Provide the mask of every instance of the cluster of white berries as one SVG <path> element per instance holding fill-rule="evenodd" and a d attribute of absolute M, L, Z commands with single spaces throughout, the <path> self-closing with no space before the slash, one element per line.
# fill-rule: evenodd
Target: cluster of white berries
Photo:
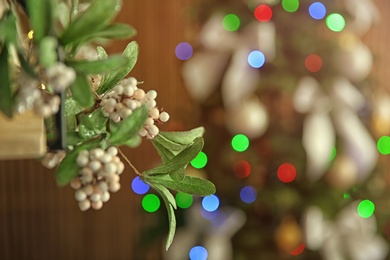
<path fill-rule="evenodd" d="M 52 87 L 54 91 L 58 92 L 63 91 L 73 83 L 76 77 L 76 73 L 73 68 L 67 67 L 64 63 L 58 62 L 47 68 L 46 73 L 47 81 Z"/>
<path fill-rule="evenodd" d="M 77 165 L 80 167 L 79 175 L 70 182 L 70 186 L 75 190 L 75 199 L 78 201 L 80 210 L 85 211 L 91 207 L 96 210 L 100 209 L 104 205 L 102 204 L 110 199 L 110 192 L 117 192 L 120 188 L 120 176 L 124 170 L 124 165 L 118 156 L 118 149 L 113 146 L 105 150 L 98 148 L 93 149 L 89 151 L 88 150 L 84 150 L 79 153 L 76 160 Z"/>
<path fill-rule="evenodd" d="M 53 169 L 54 168 L 61 163 L 61 162 L 65 157 L 66 156 L 66 152 L 64 151 L 60 151 L 56 152 L 50 152 L 46 153 L 44 157 L 41 160 L 42 165 L 47 168 L 49 169 Z"/>
<path fill-rule="evenodd" d="M 50 94 L 41 89 L 37 88 L 35 84 L 27 84 L 21 87 L 16 97 L 16 111 L 19 113 L 23 113 L 28 110 L 33 110 L 39 115 L 46 118 L 58 112 L 60 103 L 60 99 L 59 96 Z"/>
<path fill-rule="evenodd" d="M 134 110 L 144 105 L 149 109 L 149 116 L 146 120 L 143 127 L 139 133 L 142 136 L 152 139 L 159 133 L 159 129 L 155 124 L 156 122 L 161 123 L 169 121 L 169 114 L 166 112 L 160 112 L 156 105 L 157 92 L 154 90 L 150 90 L 146 92 L 142 89 L 137 87 L 137 80 L 133 77 L 124 79 L 118 83 L 112 91 L 104 96 L 100 104 L 103 110 L 103 114 L 108 117 L 114 122 L 118 122 L 130 116 Z"/>

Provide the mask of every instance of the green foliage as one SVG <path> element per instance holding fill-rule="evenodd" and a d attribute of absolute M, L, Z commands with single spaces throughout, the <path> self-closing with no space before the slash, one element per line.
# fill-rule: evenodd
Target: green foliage
<path fill-rule="evenodd" d="M 128 64 L 128 58 L 124 56 L 118 55 L 113 55 L 104 59 L 90 61 L 84 60 L 78 61 L 80 60 L 67 60 L 66 63 L 68 66 L 72 67 L 77 71 L 81 73 L 88 74 L 94 74 L 92 75 L 100 74 L 104 74 L 115 71 L 119 69 Z"/>
<path fill-rule="evenodd" d="M 70 88 L 72 95 L 72 96 L 81 106 L 85 107 L 89 107 L 93 105 L 94 101 L 93 97 L 93 93 L 87 78 L 85 75 L 78 73 L 74 82 L 71 86 Z"/>
<path fill-rule="evenodd" d="M 115 123 L 111 122 L 110 127 L 111 136 L 110 136 L 109 140 L 112 145 L 122 145 L 127 144 L 128 140 L 136 136 L 142 127 L 145 121 L 148 116 L 148 109 L 143 106 L 134 111 L 129 117 L 119 123 Z"/>
<path fill-rule="evenodd" d="M 1 81 L 0 88 L 0 111 L 2 111 L 6 116 L 11 117 L 12 117 L 13 111 L 13 106 L 14 100 L 12 94 L 11 84 L 10 79 L 10 71 L 8 59 L 9 57 L 9 52 L 7 46 L 3 46 L 1 50 L 0 57 L 0 77 Z"/>
<path fill-rule="evenodd" d="M 86 38 L 91 38 L 91 35 L 95 34 L 105 28 L 109 23 L 116 15 L 119 10 L 120 10 L 121 2 L 120 0 L 96 0 L 91 3 L 89 8 L 85 11 L 79 14 L 69 25 L 64 31 L 59 38 L 61 43 L 66 46 L 72 43 L 78 42 L 78 45 L 82 43 L 79 39 Z"/>
<path fill-rule="evenodd" d="M 97 91 L 97 94 L 103 94 L 108 92 L 114 88 L 115 84 L 116 84 L 128 74 L 134 67 L 136 63 L 138 58 L 139 48 L 137 43 L 133 41 L 128 44 L 124 51 L 122 55 L 128 58 L 128 60 L 127 64 L 123 67 L 116 70 L 111 73 L 107 74 L 99 87 Z M 102 50 L 98 51 L 100 52 L 102 56 Z"/>
<path fill-rule="evenodd" d="M 56 3 L 56 1 L 46 0 L 36 0 L 32 1 L 26 1 L 28 13 L 30 18 L 29 17 L 30 24 L 31 22 L 31 27 L 34 32 L 34 41 L 38 42 L 48 35 L 50 30 L 50 27 L 52 23 L 52 4 Z"/>

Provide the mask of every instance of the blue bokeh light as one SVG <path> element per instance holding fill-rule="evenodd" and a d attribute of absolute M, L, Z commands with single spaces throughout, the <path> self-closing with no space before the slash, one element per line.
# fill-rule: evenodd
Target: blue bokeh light
<path fill-rule="evenodd" d="M 202 205 L 203 209 L 209 212 L 213 212 L 217 210 L 220 204 L 219 198 L 215 195 L 211 195 L 209 196 L 205 196 L 202 201 Z"/>
<path fill-rule="evenodd" d="M 249 204 L 253 203 L 256 199 L 257 197 L 257 193 L 254 187 L 250 186 L 246 186 L 242 188 L 240 192 L 240 197 L 242 201 L 248 204 Z"/>
<path fill-rule="evenodd" d="M 131 186 L 134 192 L 141 195 L 147 193 L 149 191 L 150 187 L 150 186 L 143 181 L 141 180 L 139 176 L 138 176 L 133 179 Z"/>
<path fill-rule="evenodd" d="M 263 66 L 265 62 L 265 57 L 263 53 L 261 51 L 255 50 L 256 51 L 252 51 L 248 56 L 248 62 L 251 67 L 255 68 L 259 68 Z"/>
<path fill-rule="evenodd" d="M 326 9 L 325 5 L 319 2 L 313 2 L 309 7 L 309 13 L 312 18 L 319 20 L 324 18 L 326 14 Z"/>
<path fill-rule="evenodd" d="M 192 248 L 189 253 L 190 260 L 206 260 L 208 256 L 208 252 L 207 252 L 206 248 L 205 248 L 201 246 L 196 246 Z"/>

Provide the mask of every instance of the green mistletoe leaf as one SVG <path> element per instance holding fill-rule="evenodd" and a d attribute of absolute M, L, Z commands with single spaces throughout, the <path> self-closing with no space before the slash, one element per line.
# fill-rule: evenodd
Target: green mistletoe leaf
<path fill-rule="evenodd" d="M 74 116 L 78 114 L 79 113 L 84 110 L 84 106 L 83 108 L 73 97 L 68 97 L 65 102 L 65 107 L 64 116 L 66 117 L 70 116 Z"/>
<path fill-rule="evenodd" d="M 166 174 L 175 173 L 173 179 L 183 179 L 185 171 L 181 170 L 185 168 L 191 161 L 191 160 L 195 158 L 202 149 L 204 143 L 202 137 L 199 137 L 194 140 L 193 144 L 186 148 L 168 161 L 162 165 L 153 169 L 144 172 L 143 175 L 162 175 Z"/>
<path fill-rule="evenodd" d="M 142 127 L 145 121 L 148 116 L 148 109 L 144 106 L 143 106 L 133 111 L 133 112 L 129 117 L 122 121 L 118 123 L 110 122 L 110 129 L 111 135 L 109 139 L 112 145 L 122 145 L 127 143 L 129 139 L 133 138 L 139 131 Z"/>
<path fill-rule="evenodd" d="M 50 28 L 52 24 L 52 5 L 57 1 L 43 0 L 31 0 L 26 2 L 29 16 L 29 20 L 31 24 L 32 29 L 34 32 L 34 36 L 33 40 L 38 42 L 42 39 L 49 34 Z"/>
<path fill-rule="evenodd" d="M 0 111 L 2 111 L 7 117 L 11 118 L 13 114 L 14 99 L 12 95 L 12 92 L 10 78 L 10 71 L 8 59 L 9 55 L 9 53 L 8 49 L 6 45 L 3 45 L 0 55 L 0 77 L 1 81 L 0 88 Z"/>
<path fill-rule="evenodd" d="M 77 43 L 77 45 L 80 45 L 86 42 L 97 40 L 102 38 L 105 39 L 124 39 L 129 38 L 135 35 L 136 34 L 136 30 L 131 26 L 127 24 L 117 23 L 115 24 L 111 24 L 94 33 L 80 39 Z"/>
<path fill-rule="evenodd" d="M 77 71 L 84 74 L 102 74 L 109 73 L 109 72 L 117 70 L 128 64 L 128 58 L 120 55 L 113 55 L 105 59 L 102 59 L 90 61 L 86 60 L 68 60 L 65 62 L 68 66 L 72 67 Z"/>
<path fill-rule="evenodd" d="M 173 180 L 170 175 L 145 175 L 141 178 L 147 183 L 151 185 L 159 184 L 169 189 L 194 195 L 199 196 L 207 196 L 216 193 L 215 185 L 209 181 L 201 178 L 190 176 L 185 176 L 182 181 Z"/>
<path fill-rule="evenodd" d="M 199 127 L 189 131 L 177 132 L 160 132 L 153 140 L 152 138 L 152 143 L 155 147 L 161 158 L 164 163 L 172 158 L 187 147 L 191 145 L 197 137 L 203 136 L 204 132 L 204 127 Z"/>
<path fill-rule="evenodd" d="M 71 43 L 79 41 L 82 38 L 86 38 L 107 26 L 110 22 L 116 15 L 120 9 L 121 5 L 121 0 L 96 0 L 91 3 L 90 7 L 83 12 L 78 14 L 78 15 L 63 32 L 60 37 L 60 41 L 63 45 L 67 45 Z"/>
<path fill-rule="evenodd" d="M 8 10 L 3 13 L 3 15 L 0 20 L 0 42 L 5 42 L 8 44 L 12 44 L 16 46 L 19 46 L 18 41 L 19 43 L 18 37 L 17 26 L 16 28 L 17 20 L 15 14 L 10 10 Z"/>
<path fill-rule="evenodd" d="M 74 99 L 75 100 L 83 107 L 90 107 L 93 105 L 94 101 L 93 93 L 88 80 L 86 76 L 82 74 L 78 73 L 75 80 L 71 86 L 70 87 L 71 92 Z"/>
<path fill-rule="evenodd" d="M 173 241 L 176 229 L 176 220 L 174 212 L 175 211 L 173 210 L 177 208 L 175 199 L 169 190 L 163 186 L 158 184 L 153 184 L 152 187 L 159 193 L 163 200 L 167 209 L 168 216 L 169 222 L 169 230 L 167 239 L 166 244 L 166 250 L 168 250 Z"/>
<path fill-rule="evenodd" d="M 122 55 L 123 56 L 127 58 L 127 64 L 122 67 L 106 75 L 106 76 L 99 87 L 96 93 L 100 95 L 106 93 L 113 89 L 117 83 L 125 77 L 134 67 L 137 61 L 138 57 L 139 49 L 138 44 L 134 41 L 128 44 L 124 51 Z"/>
<path fill-rule="evenodd" d="M 94 137 L 102 133 L 106 133 L 107 131 L 107 124 L 108 118 L 103 115 L 101 109 L 97 109 L 91 113 L 84 115 L 80 117 L 79 132 L 80 136 L 85 139 L 89 139 Z"/>

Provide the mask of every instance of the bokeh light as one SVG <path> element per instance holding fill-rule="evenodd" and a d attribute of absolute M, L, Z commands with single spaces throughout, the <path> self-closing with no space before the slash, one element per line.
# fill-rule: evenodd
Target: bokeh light
<path fill-rule="evenodd" d="M 344 193 L 343 196 L 344 199 L 350 199 L 351 197 L 352 196 L 348 193 Z"/>
<path fill-rule="evenodd" d="M 195 168 L 200 169 L 205 167 L 208 161 L 208 158 L 206 154 L 202 151 L 200 152 L 199 152 L 197 156 L 191 161 L 191 165 Z"/>
<path fill-rule="evenodd" d="M 176 202 L 178 207 L 179 207 L 183 209 L 189 208 L 193 203 L 193 196 L 190 194 L 185 193 L 181 192 L 178 192 L 175 197 Z"/>
<path fill-rule="evenodd" d="M 145 196 L 142 201 L 142 206 L 144 210 L 151 213 L 157 211 L 159 208 L 161 203 L 159 198 L 155 195 L 153 194 L 149 194 Z"/>
<path fill-rule="evenodd" d="M 331 153 L 330 157 L 329 158 L 330 161 L 333 161 L 335 158 L 337 154 L 337 150 L 336 147 L 333 147 Z"/>
<path fill-rule="evenodd" d="M 303 253 L 305 249 L 305 244 L 303 243 L 301 244 L 296 248 L 290 252 L 290 255 L 297 256 Z"/>
<path fill-rule="evenodd" d="M 254 15 L 257 20 L 261 22 L 268 22 L 272 17 L 272 13 L 273 15 L 272 9 L 267 5 L 260 5 L 257 7 L 256 8 L 254 12 Z"/>
<path fill-rule="evenodd" d="M 310 54 L 312 55 L 308 55 L 305 60 L 305 66 L 308 71 L 313 72 L 318 72 L 322 67 L 322 61 L 321 57 L 315 54 Z"/>
<path fill-rule="evenodd" d="M 280 165 L 277 171 L 277 175 L 279 180 L 286 183 L 292 182 L 296 177 L 296 171 L 295 167 L 291 164 L 287 163 L 283 163 L 285 164 Z"/>
<path fill-rule="evenodd" d="M 238 134 L 234 136 L 231 143 L 234 150 L 238 152 L 242 152 L 248 149 L 249 145 L 249 141 L 248 137 L 242 134 Z"/>
<path fill-rule="evenodd" d="M 390 136 L 381 136 L 377 142 L 377 148 L 380 153 L 384 155 L 386 155 L 390 154 Z"/>
<path fill-rule="evenodd" d="M 363 218 L 368 218 L 372 216 L 375 210 L 375 206 L 373 202 L 369 200 L 363 200 L 358 204 L 357 211 L 359 216 Z"/>
<path fill-rule="evenodd" d="M 255 68 L 259 68 L 263 66 L 265 62 L 265 57 L 263 53 L 260 51 L 256 50 L 251 52 L 250 53 L 248 56 L 248 62 L 251 67 Z"/>
<path fill-rule="evenodd" d="M 240 192 L 240 197 L 242 201 L 248 204 L 249 204 L 253 203 L 256 199 L 257 197 L 257 193 L 254 187 L 250 186 L 246 186 L 242 188 Z"/>
<path fill-rule="evenodd" d="M 217 210 L 220 204 L 219 198 L 215 195 L 208 195 L 210 196 L 205 196 L 202 200 L 202 205 L 203 209 L 209 212 L 213 212 Z"/>
<path fill-rule="evenodd" d="M 201 246 L 196 246 L 192 248 L 189 253 L 190 260 L 206 260 L 208 256 L 208 252 L 207 252 L 206 248 L 205 248 Z"/>
<path fill-rule="evenodd" d="M 285 11 L 290 12 L 296 12 L 298 10 L 299 6 L 299 0 L 283 0 L 282 2 L 282 6 Z"/>
<path fill-rule="evenodd" d="M 151 187 L 147 184 L 142 180 L 141 180 L 139 176 L 138 176 L 134 178 L 131 184 L 132 190 L 137 194 L 144 194 L 148 192 L 150 188 Z"/>
<path fill-rule="evenodd" d="M 239 160 L 241 161 L 237 161 L 234 165 L 234 174 L 239 178 L 243 179 L 249 176 L 251 171 L 251 165 L 245 160 Z"/>
<path fill-rule="evenodd" d="M 319 20 L 324 18 L 326 14 L 326 9 L 325 5 L 320 2 L 313 2 L 309 7 L 309 13 L 312 18 Z"/>
<path fill-rule="evenodd" d="M 344 29 L 346 24 L 345 20 L 343 16 L 337 13 L 333 13 L 329 15 L 328 15 L 326 19 L 326 24 L 328 28 L 332 31 L 336 32 L 340 32 Z"/>
<path fill-rule="evenodd" d="M 185 42 L 181 42 L 176 46 L 175 51 L 176 57 L 181 60 L 187 60 L 191 58 L 193 54 L 193 49 L 191 45 L 189 43 Z"/>
<path fill-rule="evenodd" d="M 240 20 L 238 16 L 234 14 L 227 14 L 223 19 L 222 24 L 225 30 L 230 31 L 235 31 L 239 29 L 240 25 Z"/>

